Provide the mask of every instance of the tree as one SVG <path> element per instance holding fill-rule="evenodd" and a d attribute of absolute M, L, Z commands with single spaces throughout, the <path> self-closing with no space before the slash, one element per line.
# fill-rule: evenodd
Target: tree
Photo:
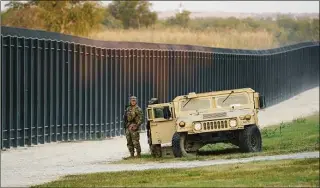
<path fill-rule="evenodd" d="M 14 1 L 10 1 L 6 6 L 10 8 L 1 14 L 1 21 L 2 25 L 14 27 L 28 28 L 33 29 L 44 29 L 44 20 L 38 19 L 40 15 L 40 9 L 41 8 L 32 6 L 32 7 L 28 4 Z"/>
<path fill-rule="evenodd" d="M 10 2 L 5 5 L 5 7 L 8 7 L 14 9 L 20 9 L 24 7 L 24 3 L 18 2 L 20 1 L 15 1 L 11 0 Z"/>
<path fill-rule="evenodd" d="M 15 3 L 11 3 L 8 13 L 4 22 L 11 26 L 31 28 L 32 29 L 40 27 L 46 31 L 50 31 L 68 34 L 83 35 L 87 35 L 93 29 L 98 28 L 103 19 L 103 10 L 98 2 L 82 2 L 77 0 L 67 1 L 37 1 L 33 0 L 29 1 L 23 5 Z M 17 15 L 21 15 L 22 11 L 25 15 L 32 16 L 32 22 Z"/>
<path fill-rule="evenodd" d="M 185 28 L 186 27 L 188 27 L 190 20 L 190 16 L 191 12 L 186 10 L 184 10 L 184 11 L 180 13 L 176 13 L 175 17 L 171 17 L 167 20 L 167 24 L 170 25 L 178 25 Z"/>
<path fill-rule="evenodd" d="M 142 0 L 140 1 L 117 1 L 115 0 L 110 3 L 108 7 L 110 12 L 113 17 L 121 21 L 124 29 L 135 28 L 148 27 L 151 25 L 155 24 L 157 20 L 157 16 L 156 12 L 151 12 L 150 8 L 152 4 L 150 2 Z"/>
<path fill-rule="evenodd" d="M 107 7 L 104 12 L 104 19 L 102 23 L 102 24 L 108 28 L 117 29 L 122 28 L 123 26 L 121 21 L 117 19 L 113 16 L 112 15 L 110 9 Z"/>
<path fill-rule="evenodd" d="M 311 27 L 312 35 L 312 39 L 316 41 L 319 41 L 320 35 L 319 31 L 320 31 L 319 25 L 320 21 L 319 23 L 319 18 L 313 18 L 310 22 L 311 26 L 309 27 Z"/>

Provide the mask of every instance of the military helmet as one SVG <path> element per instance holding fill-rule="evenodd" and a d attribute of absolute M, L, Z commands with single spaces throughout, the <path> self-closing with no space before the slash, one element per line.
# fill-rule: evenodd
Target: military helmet
<path fill-rule="evenodd" d="M 132 96 L 131 95 L 130 100 L 137 100 L 137 97 L 136 96 Z"/>
<path fill-rule="evenodd" d="M 158 99 L 157 98 L 153 98 L 149 100 L 148 103 L 148 104 L 152 105 L 150 104 L 158 104 Z"/>

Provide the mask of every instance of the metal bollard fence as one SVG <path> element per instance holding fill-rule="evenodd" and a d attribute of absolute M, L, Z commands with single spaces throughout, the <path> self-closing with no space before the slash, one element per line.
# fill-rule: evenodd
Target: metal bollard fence
<path fill-rule="evenodd" d="M 122 43 L 97 41 L 53 33 L 6 27 L 2 27 L 1 44 L 1 110 L 1 148 L 17 147 L 69 140 L 90 140 L 123 135 L 122 117 L 128 94 L 137 95 L 139 106 L 143 108 L 147 106 L 147 101 L 153 97 L 158 97 L 160 102 L 166 102 L 172 100 L 175 96 L 185 94 L 189 92 L 203 92 L 247 87 L 251 87 L 266 97 L 266 104 L 270 106 L 287 99 L 305 90 L 319 85 L 319 43 L 309 42 L 268 50 L 242 50 L 209 48 L 193 46 L 151 44 L 145 43 Z"/>

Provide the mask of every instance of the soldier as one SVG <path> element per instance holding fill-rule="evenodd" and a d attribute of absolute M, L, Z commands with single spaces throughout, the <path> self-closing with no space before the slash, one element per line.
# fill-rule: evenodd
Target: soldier
<path fill-rule="evenodd" d="M 127 121 L 126 128 L 126 132 L 127 146 L 129 150 L 130 154 L 130 157 L 134 157 L 134 149 L 136 149 L 137 155 L 137 157 L 140 157 L 141 152 L 141 148 L 139 140 L 140 140 L 140 136 L 139 133 L 140 127 L 143 121 L 143 113 L 141 109 L 137 104 L 137 99 L 135 96 L 131 96 L 130 99 L 130 106 L 127 108 L 126 113 Z"/>

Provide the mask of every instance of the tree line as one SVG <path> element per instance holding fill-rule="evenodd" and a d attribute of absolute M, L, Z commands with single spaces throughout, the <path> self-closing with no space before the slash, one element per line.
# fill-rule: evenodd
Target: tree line
<path fill-rule="evenodd" d="M 288 43 L 299 42 L 309 40 L 319 40 L 319 18 L 304 18 L 294 19 L 288 16 L 278 16 L 277 19 L 266 18 L 256 19 L 252 18 L 238 19 L 234 17 L 226 18 L 201 18 L 191 19 L 189 11 L 185 10 L 181 13 L 177 13 L 172 17 L 163 20 L 159 19 L 157 13 L 151 10 L 152 4 L 148 1 L 143 0 L 137 1 L 112 1 L 106 8 L 98 1 L 81 1 L 77 0 L 65 1 L 43 1 L 31 0 L 24 3 L 14 1 L 10 1 L 7 5 L 8 9 L 1 13 L 2 25 L 49 31 L 75 35 L 86 36 L 91 32 L 104 28 L 111 29 L 138 29 L 147 28 L 158 29 L 172 27 L 187 29 L 198 31 L 209 30 L 213 30 L 225 32 L 229 30 L 236 30 L 240 32 L 252 32 L 260 30 L 265 30 L 273 34 L 280 44 L 284 45 Z"/>

